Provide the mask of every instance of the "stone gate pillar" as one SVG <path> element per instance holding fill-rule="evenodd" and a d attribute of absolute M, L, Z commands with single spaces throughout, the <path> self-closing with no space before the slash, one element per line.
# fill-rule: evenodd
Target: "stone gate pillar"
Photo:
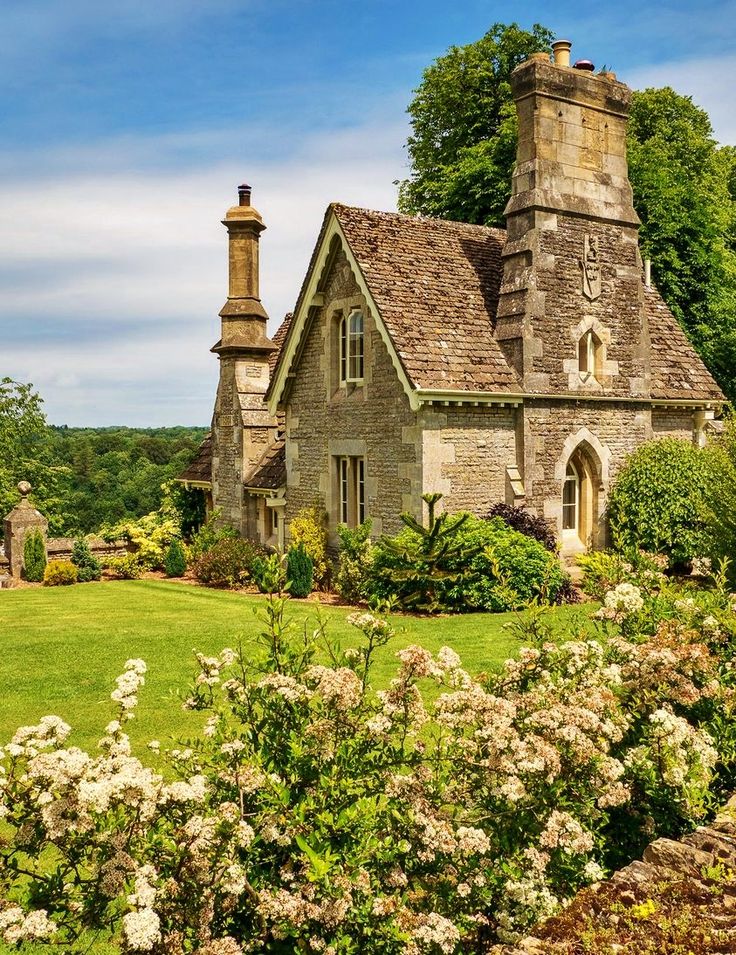
<path fill-rule="evenodd" d="M 41 532 L 45 545 L 47 537 L 48 523 L 47 519 L 29 502 L 28 497 L 31 491 L 31 486 L 26 480 L 18 483 L 18 490 L 21 495 L 21 501 L 7 516 L 4 521 L 4 544 L 5 554 L 9 562 L 9 570 L 11 577 L 20 578 L 24 565 L 24 545 L 25 539 L 29 532 L 36 529 Z"/>

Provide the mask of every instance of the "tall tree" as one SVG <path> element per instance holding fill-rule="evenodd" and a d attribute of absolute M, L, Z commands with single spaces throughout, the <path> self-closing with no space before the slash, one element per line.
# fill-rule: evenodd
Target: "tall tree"
<path fill-rule="evenodd" d="M 634 193 L 634 203 L 642 222 L 640 241 L 642 255 L 652 259 L 655 284 L 730 398 L 736 398 L 736 206 L 734 202 L 734 150 L 717 146 L 709 116 L 687 96 L 677 94 L 671 87 L 634 92 L 628 138 L 629 173 Z"/>
<path fill-rule="evenodd" d="M 46 422 L 42 407 L 42 399 L 31 384 L 17 382 L 6 376 L 0 380 L 0 520 L 19 500 L 17 483 L 22 480 L 29 480 L 33 487 L 33 498 L 43 509 L 53 530 L 60 522 L 60 504 L 56 491 L 58 472 L 50 466 L 48 448 L 46 441 Z"/>
<path fill-rule="evenodd" d="M 641 239 L 642 255 L 652 258 L 654 278 L 665 299 L 728 396 L 736 401 L 736 149 L 718 146 L 707 113 L 687 98 L 668 88 L 634 92 L 628 146 L 634 204 L 642 220 Z M 401 211 L 488 225 L 504 225 L 503 209 L 509 197 L 516 150 L 517 128 L 509 81 L 511 71 L 534 52 L 548 50 L 553 34 L 538 24 L 529 33 L 516 25 L 495 24 L 482 39 L 462 47 L 453 47 L 424 71 L 422 80 L 409 107 L 412 129 L 407 145 L 411 163 L 411 177 L 400 184 L 399 205 Z"/>
<path fill-rule="evenodd" d="M 463 46 L 454 46 L 424 71 L 423 79 L 409 108 L 412 130 L 407 145 L 412 167 L 410 178 L 400 185 L 399 207 L 402 211 L 489 225 L 504 225 L 503 211 L 510 194 L 510 184 L 516 153 L 517 125 L 509 81 L 512 70 L 533 53 L 548 50 L 553 39 L 551 31 L 537 24 L 528 32 L 516 24 L 506 25 L 496 23 L 479 41 Z"/>

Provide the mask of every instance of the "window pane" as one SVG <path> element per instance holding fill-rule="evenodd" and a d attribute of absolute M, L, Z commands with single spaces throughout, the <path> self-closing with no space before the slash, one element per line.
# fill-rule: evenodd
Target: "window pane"
<path fill-rule="evenodd" d="M 365 460 L 360 457 L 357 461 L 358 485 L 358 523 L 361 524 L 366 520 L 365 494 Z"/>
<path fill-rule="evenodd" d="M 349 317 L 349 338 L 348 349 L 349 355 L 348 368 L 350 380 L 359 380 L 363 378 L 364 338 L 364 327 L 363 314 L 360 312 L 353 312 Z"/>
<path fill-rule="evenodd" d="M 340 519 L 342 523 L 348 524 L 349 512 L 349 463 L 347 458 L 341 458 L 339 462 L 340 486 Z"/>
<path fill-rule="evenodd" d="M 340 382 L 346 381 L 347 369 L 348 339 L 347 338 L 347 325 L 345 317 L 341 317 L 339 324 L 340 344 L 340 353 L 339 357 L 340 363 Z"/>

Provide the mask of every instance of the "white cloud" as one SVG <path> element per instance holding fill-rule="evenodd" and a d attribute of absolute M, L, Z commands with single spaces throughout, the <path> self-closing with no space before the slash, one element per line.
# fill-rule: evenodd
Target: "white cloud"
<path fill-rule="evenodd" d="M 626 76 L 626 82 L 635 88 L 672 86 L 678 93 L 691 96 L 696 104 L 705 109 L 710 116 L 717 140 L 723 144 L 736 145 L 736 113 L 733 106 L 734 99 L 732 78 L 736 73 L 736 54 L 731 54 L 662 63 L 638 69 Z"/>
<path fill-rule="evenodd" d="M 29 162 L 29 172 L 0 180 L 0 373 L 32 381 L 44 396 L 50 420 L 72 424 L 126 423 L 144 425 L 207 422 L 211 412 L 218 363 L 208 350 L 219 335 L 218 312 L 226 297 L 226 232 L 219 222 L 245 175 L 242 165 L 233 161 L 202 163 L 195 168 L 164 170 L 168 140 L 129 141 L 127 150 L 103 144 L 98 151 L 105 161 L 98 164 L 93 147 L 79 161 L 84 174 L 61 173 L 53 155 L 44 156 L 44 166 L 55 174 L 39 175 L 37 157 Z M 394 180 L 404 174 L 401 145 L 407 136 L 405 126 L 369 124 L 303 139 L 284 159 L 248 163 L 247 176 L 254 188 L 254 202 L 269 226 L 261 241 L 261 294 L 274 328 L 295 300 L 327 204 L 334 200 L 381 209 L 395 208 Z M 161 158 L 155 169 L 135 167 L 145 153 Z"/>

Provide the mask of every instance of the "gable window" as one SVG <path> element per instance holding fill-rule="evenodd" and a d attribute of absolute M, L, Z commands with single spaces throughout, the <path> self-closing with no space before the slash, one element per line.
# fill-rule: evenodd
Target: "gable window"
<path fill-rule="evenodd" d="M 351 383 L 362 382 L 364 375 L 364 319 L 363 312 L 354 308 L 347 316 L 343 316 L 340 322 L 340 383 Z"/>
<path fill-rule="evenodd" d="M 573 462 L 568 462 L 565 479 L 563 484 L 562 507 L 562 530 L 578 531 L 578 513 L 580 493 L 580 479 Z"/>
<path fill-rule="evenodd" d="M 365 459 L 361 457 L 344 456 L 337 458 L 337 474 L 339 505 L 338 515 L 340 523 L 353 527 L 363 523 L 366 519 L 365 470 Z"/>
<path fill-rule="evenodd" d="M 581 338 L 578 345 L 578 366 L 581 379 L 585 382 L 595 378 L 597 374 L 599 361 L 600 343 L 594 332 L 590 328 Z"/>

